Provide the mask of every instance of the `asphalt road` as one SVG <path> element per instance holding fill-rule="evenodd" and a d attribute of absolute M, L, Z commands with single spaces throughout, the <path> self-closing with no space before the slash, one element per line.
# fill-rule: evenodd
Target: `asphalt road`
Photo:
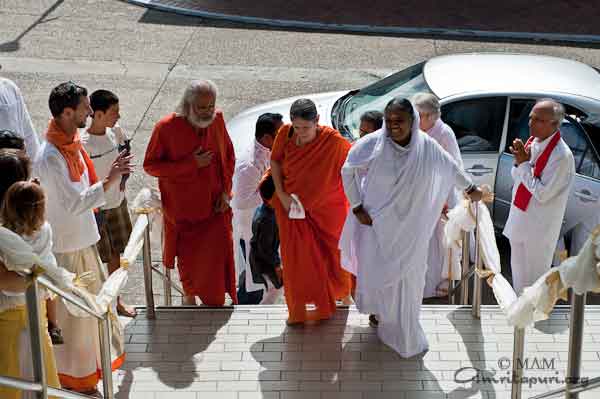
<path fill-rule="evenodd" d="M 121 101 L 122 126 L 135 135 L 133 150 L 140 164 L 153 125 L 159 118 L 173 110 L 185 86 L 191 79 L 206 78 L 214 80 L 219 86 L 218 104 L 228 119 L 245 108 L 282 97 L 326 91 L 359 88 L 390 73 L 437 55 L 478 51 L 532 53 L 566 57 L 600 67 L 600 50 L 595 49 L 501 43 L 492 43 L 411 38 L 287 31 L 245 27 L 156 12 L 115 0 L 2 0 L 0 4 L 0 75 L 14 80 L 22 89 L 35 125 L 40 132 L 44 130 L 50 116 L 46 100 L 51 88 L 63 81 L 72 80 L 87 87 L 91 91 L 101 88 L 109 89 L 117 93 Z M 129 183 L 128 194 L 130 199 L 142 186 L 156 184 L 139 167 Z M 137 279 L 128 286 L 135 301 L 144 297 Z"/>

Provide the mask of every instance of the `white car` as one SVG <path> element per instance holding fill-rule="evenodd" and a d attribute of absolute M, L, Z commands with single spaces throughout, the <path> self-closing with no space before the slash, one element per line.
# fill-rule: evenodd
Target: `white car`
<path fill-rule="evenodd" d="M 316 103 L 321 117 L 320 123 L 333 126 L 351 141 L 357 138 L 360 116 L 367 110 L 382 110 L 390 99 L 396 96 L 410 97 L 417 92 L 431 92 L 440 98 L 442 106 L 442 119 L 453 128 L 463 157 L 465 169 L 477 184 L 490 184 L 497 196 L 491 209 L 495 225 L 499 229 L 503 227 L 510 208 L 512 181 L 510 174 L 513 158 L 507 148 L 514 138 L 519 137 L 525 141 L 529 135 L 528 114 L 537 98 L 551 97 L 563 103 L 568 114 L 561 126 L 562 136 L 572 150 L 576 164 L 577 176 L 569 200 L 562 231 L 567 231 L 582 221 L 600 215 L 600 163 L 598 155 L 600 148 L 600 71 L 580 62 L 547 56 L 515 54 L 463 54 L 436 57 L 398 72 L 359 90 L 323 93 L 289 98 L 263 104 L 244 111 L 229 122 L 228 128 L 238 155 L 252 143 L 254 127 L 257 117 L 264 112 L 278 112 L 289 118 L 289 107 L 296 98 L 309 97 Z"/>

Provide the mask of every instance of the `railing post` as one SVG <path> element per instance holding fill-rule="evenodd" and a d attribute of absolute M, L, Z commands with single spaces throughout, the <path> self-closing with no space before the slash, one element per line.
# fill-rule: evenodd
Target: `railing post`
<path fill-rule="evenodd" d="M 31 346 L 33 372 L 34 376 L 34 381 L 42 385 L 42 391 L 34 393 L 38 399 L 48 399 L 47 386 L 47 379 L 44 362 L 43 343 L 44 336 L 42 334 L 40 326 L 41 315 L 40 304 L 40 291 L 36 276 L 33 275 L 28 277 L 30 283 L 26 291 L 26 298 L 29 326 L 29 330 Z"/>
<path fill-rule="evenodd" d="M 113 399 L 112 365 L 111 352 L 111 334 L 109 313 L 106 313 L 103 319 L 98 320 L 98 325 L 101 353 L 101 360 L 102 376 L 104 395 L 104 399 Z"/>
<path fill-rule="evenodd" d="M 143 246 L 143 259 L 144 281 L 146 298 L 147 318 L 150 319 L 155 319 L 155 311 L 153 291 L 152 280 L 152 263 L 151 254 L 150 231 L 150 223 L 149 214 L 143 215 L 149 220 L 145 228 Z"/>
<path fill-rule="evenodd" d="M 523 363 L 525 340 L 525 329 L 516 327 L 514 328 L 513 345 L 512 374 L 511 399 L 521 399 L 522 391 L 522 387 L 521 383 L 523 379 Z"/>
<path fill-rule="evenodd" d="M 573 291 L 571 297 L 570 328 L 569 343 L 567 379 L 565 397 L 567 399 L 576 399 L 579 393 L 570 393 L 570 386 L 577 384 L 580 379 L 581 358 L 584 326 L 584 318 L 586 297 L 586 293 L 579 295 Z"/>
<path fill-rule="evenodd" d="M 462 276 L 467 276 L 470 270 L 470 232 L 463 231 L 462 250 Z M 466 281 L 462 281 L 461 285 L 460 304 L 463 305 L 467 305 L 468 303 L 469 288 L 468 287 L 468 277 Z"/>
<path fill-rule="evenodd" d="M 172 301 L 171 272 L 169 268 L 165 267 L 165 271 L 163 281 L 164 291 L 165 301 L 164 299 L 165 306 L 172 306 Z"/>
<path fill-rule="evenodd" d="M 473 293 L 472 316 L 475 318 L 480 319 L 480 313 L 482 290 L 482 282 L 476 269 L 480 269 L 482 264 L 479 241 L 480 241 L 480 234 L 478 229 L 479 215 L 479 204 L 475 203 L 476 208 L 475 213 L 476 224 L 474 232 L 475 236 L 475 265 L 476 271 L 473 277 Z"/>

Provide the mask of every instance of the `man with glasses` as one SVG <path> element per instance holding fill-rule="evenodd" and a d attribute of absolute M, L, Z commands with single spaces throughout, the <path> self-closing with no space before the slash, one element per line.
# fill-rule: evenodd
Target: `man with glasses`
<path fill-rule="evenodd" d="M 510 212 L 503 233 L 510 241 L 511 249 L 511 266 L 514 291 L 518 294 L 526 287 L 530 286 L 542 275 L 550 269 L 575 172 L 574 158 L 568 146 L 561 137 L 559 128 L 565 114 L 562 104 L 550 99 L 542 99 L 537 102 L 530 113 L 529 122 L 530 138 L 525 144 L 519 139 L 514 140 L 510 149 L 516 159 L 511 172 L 514 182 Z"/>

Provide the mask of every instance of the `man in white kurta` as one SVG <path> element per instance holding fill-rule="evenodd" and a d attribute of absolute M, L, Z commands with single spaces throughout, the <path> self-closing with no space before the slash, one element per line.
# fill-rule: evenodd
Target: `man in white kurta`
<path fill-rule="evenodd" d="M 49 102 L 53 117 L 46 132 L 46 140 L 34 168 L 47 196 L 47 218 L 54 232 L 53 249 L 58 265 L 77 275 L 87 272 L 93 273 L 95 280 L 87 289 L 96 295 L 107 277 L 107 271 L 101 262 L 95 245 L 100 238 L 93 210 L 105 204 L 105 193 L 111 186 L 119 184 L 122 175 L 130 172 L 129 157 L 119 156 L 105 179 L 94 182 L 95 174 L 91 160 L 81 145 L 78 128 L 83 128 L 91 112 L 87 90 L 70 82 L 61 84 L 52 90 Z M 98 326 L 96 318 L 78 318 L 69 313 L 62 302 L 56 304 L 58 323 L 62 330 L 65 343 L 55 348 L 59 378 L 64 388 L 95 395 L 100 361 Z M 113 357 L 117 357 L 114 368 L 122 362 L 122 337 L 113 335 Z"/>
<path fill-rule="evenodd" d="M 357 283 L 355 302 L 360 312 L 378 315 L 378 337 L 403 357 L 411 357 L 428 349 L 428 343 L 419 321 L 419 316 L 424 289 L 428 246 L 445 202 L 453 188 L 468 189 L 469 194 L 476 200 L 482 195 L 445 150 L 419 129 L 419 117 L 407 99 L 393 99 L 386 108 L 384 128 L 358 140 L 351 149 L 342 171 L 344 188 L 352 209 L 345 223 L 340 243 L 343 267 L 356 275 Z M 364 179 L 358 180 L 363 173 Z"/>
<path fill-rule="evenodd" d="M 441 120 L 441 106 L 436 96 L 429 93 L 422 93 L 415 96 L 414 101 L 416 110 L 418 111 L 420 119 L 420 129 L 426 133 L 438 143 L 454 160 L 461 169 L 463 169 L 463 163 L 458 144 L 453 129 Z M 448 269 L 448 250 L 443 246 L 444 236 L 444 222 L 440 219 L 436 226 L 429 248 L 427 265 L 428 264 L 424 294 L 425 298 L 444 296 L 447 289 L 447 280 L 443 277 L 444 273 L 444 269 Z M 458 204 L 462 196 L 457 189 L 451 191 L 446 204 L 446 209 L 451 209 Z"/>
<path fill-rule="evenodd" d="M 270 165 L 271 148 L 278 130 L 283 124 L 281 114 L 271 113 L 261 114 L 256 123 L 255 136 L 252 146 L 248 148 L 244 154 L 236 160 L 236 165 L 233 180 L 233 197 L 231 203 L 233 211 L 233 225 L 236 272 L 238 275 L 245 270 L 245 281 L 240 280 L 240 284 L 246 284 L 246 291 L 250 292 L 264 289 L 264 284 L 258 284 L 254 283 L 248 260 L 249 259 L 250 241 L 252 237 L 252 222 L 255 211 L 263 202 L 259 192 L 259 183 Z M 268 298 L 263 295 L 263 303 L 268 304 L 277 299 L 274 291 Z"/>
<path fill-rule="evenodd" d="M 30 159 L 34 162 L 37 157 L 40 145 L 38 136 L 34 128 L 26 105 L 20 90 L 16 84 L 10 80 L 5 78 L 0 78 L 0 130 L 8 130 L 13 132 L 18 136 L 24 139 L 25 145 L 25 150 Z"/>
<path fill-rule="evenodd" d="M 515 165 L 511 171 L 514 182 L 510 212 L 503 233 L 510 241 L 511 249 L 511 264 L 513 287 L 516 293 L 520 294 L 523 289 L 531 285 L 550 268 L 559 236 L 569 194 L 575 175 L 574 158 L 568 146 L 560 137 L 559 127 L 564 117 L 564 108 L 559 104 L 551 100 L 540 100 L 532 109 L 529 122 L 531 138 L 525 146 L 518 138 L 513 143 L 511 150 L 515 156 Z"/>

